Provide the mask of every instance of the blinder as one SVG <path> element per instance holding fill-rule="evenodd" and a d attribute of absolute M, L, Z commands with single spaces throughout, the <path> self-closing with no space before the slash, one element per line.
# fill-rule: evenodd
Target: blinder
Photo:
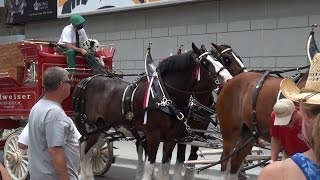
<path fill-rule="evenodd" d="M 233 51 L 231 47 L 227 46 L 228 47 L 220 52 L 216 49 L 211 51 L 215 56 L 217 59 L 223 66 L 228 67 L 229 67 L 231 63 L 231 59 L 226 56 L 224 56 L 222 55 L 228 52 L 232 52 L 231 53 L 233 57 L 233 58 L 237 60 L 239 64 L 244 62 L 233 52 Z M 246 69 L 247 68 L 243 66 L 239 71 L 240 72 L 235 72 L 232 74 L 238 75 L 236 74 L 240 74 L 240 73 L 245 71 Z"/>
<path fill-rule="evenodd" d="M 220 84 L 220 80 L 219 82 L 217 75 L 215 74 L 219 74 L 222 70 L 226 69 L 223 65 L 219 70 L 215 70 L 216 72 L 214 73 L 210 72 L 210 71 L 206 65 L 204 60 L 206 60 L 205 56 L 208 55 L 212 55 L 212 52 L 210 51 L 208 51 L 199 56 L 199 58 L 197 58 L 197 62 L 203 66 L 209 77 L 210 75 L 211 79 L 215 79 L 214 83 L 216 84 Z M 203 61 L 204 61 L 204 63 L 200 63 Z"/>
<path fill-rule="evenodd" d="M 225 66 L 226 66 L 230 65 L 231 61 L 230 59 L 223 56 L 223 54 L 224 54 L 230 51 L 232 52 L 232 49 L 231 48 L 227 48 L 225 49 L 219 53 L 220 55 L 218 57 L 219 62 L 223 64 Z"/>

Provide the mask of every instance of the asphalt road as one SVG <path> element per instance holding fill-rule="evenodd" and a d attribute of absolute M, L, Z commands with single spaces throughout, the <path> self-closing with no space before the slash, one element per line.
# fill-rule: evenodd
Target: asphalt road
<path fill-rule="evenodd" d="M 129 141 L 120 141 L 114 143 L 114 147 L 117 147 L 114 150 L 114 155 L 117 156 L 116 161 L 111 167 L 107 173 L 103 176 L 95 177 L 95 179 L 100 180 L 132 180 L 135 178 L 136 170 L 136 163 L 137 155 L 135 149 L 134 143 Z M 199 174 L 195 176 L 195 180 L 216 180 L 220 179 L 220 164 L 214 167 L 204 171 Z M 247 174 L 250 176 L 249 179 L 257 179 L 257 176 L 262 169 L 259 167 L 247 171 Z M 176 157 L 176 152 L 174 152 L 172 157 L 170 174 L 172 175 L 173 171 L 173 165 L 175 161 Z M 160 145 L 159 153 L 157 157 L 157 162 L 158 164 L 161 158 L 161 154 L 162 150 Z M 212 158 L 216 160 L 220 160 L 220 155 L 208 157 L 210 159 Z M 0 161 L 3 161 L 3 148 L 0 151 Z M 187 147 L 187 153 L 189 150 Z"/>
<path fill-rule="evenodd" d="M 131 165 L 125 165 L 117 164 L 113 164 L 108 172 L 103 176 L 96 176 L 95 179 L 98 180 L 134 180 L 136 174 L 135 170 L 136 172 L 135 166 Z M 202 175 L 202 177 L 198 177 L 194 179 L 197 180 L 220 180 L 220 176 L 214 175 L 208 176 L 210 175 Z M 170 172 L 171 176 L 170 177 L 172 176 L 172 172 Z"/>

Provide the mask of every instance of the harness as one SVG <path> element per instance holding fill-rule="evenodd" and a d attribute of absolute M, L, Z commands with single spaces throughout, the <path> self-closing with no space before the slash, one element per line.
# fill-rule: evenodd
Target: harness
<path fill-rule="evenodd" d="M 269 130 L 267 130 L 260 132 L 258 130 L 256 112 L 256 107 L 257 99 L 259 95 L 259 93 L 263 85 L 263 84 L 267 77 L 267 75 L 274 74 L 278 74 L 278 72 L 276 71 L 265 71 L 263 75 L 256 85 L 252 96 L 253 101 L 252 104 L 252 126 L 253 124 L 252 136 L 237 149 L 233 150 L 234 151 L 224 158 L 212 164 L 208 165 L 195 169 L 198 173 L 203 170 L 207 169 L 223 162 L 227 160 L 233 156 L 237 153 L 242 149 L 252 142 L 257 140 L 259 137 L 260 136 L 266 133 L 268 133 Z M 303 73 L 299 73 L 299 74 L 293 77 L 293 78 L 296 83 L 300 82 L 301 78 L 303 77 Z M 266 163 L 270 158 L 266 160 L 265 160 L 260 163 L 257 163 L 260 165 Z M 246 170 L 245 167 L 242 171 Z"/>
<path fill-rule="evenodd" d="M 82 127 L 78 130 L 82 131 L 80 133 L 82 134 L 81 141 L 85 141 L 88 139 L 89 133 L 87 129 L 87 128 L 92 130 L 93 133 L 94 129 L 97 129 L 95 124 L 90 121 L 87 120 L 87 116 L 84 112 L 85 108 L 85 98 L 84 100 L 85 95 L 85 91 L 88 83 L 94 78 L 101 76 L 103 76 L 102 74 L 98 74 L 84 79 L 78 83 L 75 93 L 75 94 L 73 97 L 73 108 L 74 116 L 76 120 L 80 120 L 80 127 Z"/>
<path fill-rule="evenodd" d="M 138 78 L 126 87 L 122 96 L 122 114 L 124 119 L 126 119 L 125 123 L 127 128 L 137 140 L 142 140 L 137 131 L 132 125 L 132 120 L 133 118 L 141 115 L 145 112 L 151 110 L 158 110 L 169 115 L 175 116 L 180 121 L 184 120 L 185 125 L 192 112 L 194 116 L 201 117 L 209 116 L 214 112 L 204 113 L 203 111 L 209 109 L 191 98 L 187 107 L 180 107 L 172 101 L 166 89 L 158 68 L 155 69 L 153 65 L 153 61 L 149 61 L 151 64 L 151 68 L 147 71 L 147 76 L 143 76 Z M 97 77 L 104 76 L 108 75 L 96 75 L 91 77 L 90 77 L 83 80 L 78 84 L 73 98 L 74 113 L 75 119 L 79 120 L 81 135 L 82 133 L 82 141 L 87 140 L 90 135 L 97 133 L 102 132 L 109 136 L 107 132 L 112 126 L 112 124 L 109 124 L 102 126 L 90 121 L 85 113 L 86 105 L 85 95 L 86 89 L 90 81 Z M 134 97 L 136 91 L 144 77 L 146 79 L 152 77 L 153 79 L 152 84 L 149 85 L 152 87 L 152 98 L 150 102 L 150 106 L 134 112 L 133 103 Z M 190 55 L 196 62 L 200 61 L 197 55 L 194 53 Z M 186 125 L 186 130 L 191 128 Z M 195 115 L 194 112 L 199 112 Z M 187 118 L 184 116 L 188 114 Z M 200 108 L 194 108 L 199 106 Z M 202 108 L 202 111 L 198 110 Z"/>
<path fill-rule="evenodd" d="M 263 75 L 256 85 L 253 92 L 252 97 L 252 122 L 253 128 L 252 132 L 253 138 L 254 136 L 257 140 L 260 136 L 260 135 L 266 133 L 264 132 L 260 133 L 258 129 L 258 124 L 256 110 L 256 105 L 259 94 L 260 91 L 262 87 L 264 82 L 269 74 L 277 74 L 278 72 L 269 71 L 265 71 Z M 295 83 L 301 82 L 300 81 L 303 75 L 303 73 L 300 73 L 293 77 L 292 77 Z"/>
<path fill-rule="evenodd" d="M 217 52 L 217 55 L 216 56 L 219 62 L 225 66 L 223 67 L 227 67 L 228 66 L 222 59 L 224 58 L 223 55 L 224 54 L 228 52 L 231 52 L 233 56 L 238 62 L 240 65 L 240 61 L 241 62 L 243 61 L 233 52 L 232 48 L 227 48 L 221 51 L 222 52 Z M 238 72 L 234 72 L 233 75 L 237 75 L 245 71 L 243 70 L 246 70 L 246 67 L 242 66 L 244 67 L 240 68 Z"/>
<path fill-rule="evenodd" d="M 252 134 L 256 139 L 260 136 L 257 125 L 258 121 L 257 123 L 256 111 L 256 107 L 257 99 L 259 95 L 259 93 L 265 80 L 267 76 L 270 72 L 268 71 L 266 71 L 256 85 L 252 95 L 252 101 L 253 99 L 252 106 L 252 123 L 253 127 Z"/>

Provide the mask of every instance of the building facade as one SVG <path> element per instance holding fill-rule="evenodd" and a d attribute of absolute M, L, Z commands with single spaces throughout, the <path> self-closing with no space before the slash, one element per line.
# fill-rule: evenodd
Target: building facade
<path fill-rule="evenodd" d="M 229 44 L 242 59 L 245 65 L 251 69 L 285 69 L 308 65 L 306 53 L 306 43 L 311 24 L 320 24 L 320 1 L 314 0 L 295 1 L 283 0 L 229 0 L 203 1 L 199 0 L 187 4 L 173 5 L 165 7 L 158 7 L 137 10 L 85 16 L 86 20 L 85 28 L 90 38 L 95 38 L 102 44 L 114 44 L 116 51 L 114 62 L 115 69 L 120 70 L 124 73 L 139 73 L 144 71 L 144 55 L 149 42 L 152 42 L 152 57 L 156 60 L 161 60 L 176 52 L 180 44 L 184 45 L 182 50 L 190 50 L 192 41 L 199 46 L 203 44 L 209 49 L 211 42 L 219 44 Z M 25 28 L 25 35 L 27 39 L 45 39 L 57 41 L 64 26 L 69 23 L 68 18 L 49 21 L 26 23 Z M 316 41 L 319 36 L 316 28 Z"/>
<path fill-rule="evenodd" d="M 4 15 L 5 11 L 3 6 L 1 3 L 3 3 L 3 0 L 2 2 L 0 1 L 0 45 L 18 41 L 25 39 L 24 26 L 20 26 L 6 25 L 4 22 Z"/>

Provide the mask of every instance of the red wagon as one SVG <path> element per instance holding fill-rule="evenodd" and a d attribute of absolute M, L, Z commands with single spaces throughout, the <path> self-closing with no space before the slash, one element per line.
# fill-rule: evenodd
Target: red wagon
<path fill-rule="evenodd" d="M 0 140 L 0 147 L 4 147 L 4 163 L 12 179 L 26 179 L 28 175 L 28 171 L 27 167 L 28 163 L 27 151 L 19 149 L 17 145 L 18 137 L 23 127 L 27 123 L 29 112 L 32 107 L 43 94 L 42 79 L 43 72 L 48 68 L 54 66 L 67 67 L 66 63 L 66 59 L 64 55 L 59 54 L 54 44 L 48 42 L 24 41 L 16 44 L 19 49 L 22 56 L 23 66 L 14 67 L 0 73 L 0 128 L 2 131 L 2 140 Z M 106 142 L 95 150 L 92 158 L 94 174 L 99 175 L 104 174 L 109 168 L 112 162 L 113 156 L 111 143 Z M 82 79 L 92 75 L 91 70 L 83 58 L 79 56 L 76 60 L 77 64 L 74 72 L 71 76 L 72 82 L 72 87 L 75 87 L 78 82 Z M 112 62 L 115 51 L 116 50 L 112 47 L 103 47 L 97 53 L 104 62 L 106 71 L 112 71 Z M 68 115 L 72 117 L 72 101 L 71 95 L 63 101 L 62 106 Z"/>

